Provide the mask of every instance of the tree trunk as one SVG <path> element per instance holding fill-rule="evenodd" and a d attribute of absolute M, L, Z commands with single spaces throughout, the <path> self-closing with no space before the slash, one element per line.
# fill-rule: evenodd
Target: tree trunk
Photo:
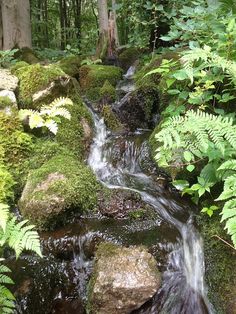
<path fill-rule="evenodd" d="M 0 50 L 3 50 L 3 31 L 2 18 L 1 5 L 0 7 Z"/>
<path fill-rule="evenodd" d="M 119 41 L 118 30 L 117 25 L 116 10 L 116 0 L 112 0 L 112 6 L 114 21 L 114 25 L 115 29 L 114 31 L 115 41 L 117 48 L 119 45 Z"/>
<path fill-rule="evenodd" d="M 108 48 L 108 17 L 107 0 L 98 0 L 98 7 L 99 33 L 99 37 L 96 52 L 96 57 L 102 59 L 106 57 Z"/>
<path fill-rule="evenodd" d="M 1 5 L 2 14 L 3 36 L 3 49 L 8 50 L 16 47 L 20 48 L 25 47 L 32 47 L 31 36 L 30 11 L 30 7 L 29 0 L 2 0 Z"/>

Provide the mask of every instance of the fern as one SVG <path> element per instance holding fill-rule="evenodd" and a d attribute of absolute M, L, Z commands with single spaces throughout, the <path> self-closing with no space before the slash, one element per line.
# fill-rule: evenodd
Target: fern
<path fill-rule="evenodd" d="M 167 165 L 169 161 L 173 161 L 173 155 L 175 155 L 178 160 L 183 160 L 183 151 L 189 151 L 193 154 L 201 158 L 207 156 L 208 154 L 209 147 L 213 145 L 220 152 L 223 158 L 229 151 L 230 146 L 236 150 L 236 127 L 233 123 L 233 119 L 226 117 L 212 115 L 199 110 L 198 111 L 188 110 L 185 116 L 176 116 L 169 118 L 166 122 L 162 124 L 162 130 L 155 135 L 156 140 L 161 144 L 157 150 L 156 158 L 162 167 Z M 164 156 L 170 156 L 167 158 Z"/>
<path fill-rule="evenodd" d="M 9 212 L 9 208 L 6 204 L 0 203 L 0 247 L 7 245 L 14 250 L 17 259 L 24 249 L 33 251 L 42 257 L 40 246 L 39 236 L 37 232 L 33 230 L 34 226 L 30 225 L 27 225 L 27 220 L 19 222 L 16 221 L 16 217 L 11 217 Z M 5 266 L 0 264 L 0 313 L 12 313 L 14 308 L 14 297 L 7 287 L 4 286 L 7 284 L 12 284 L 13 282 L 9 276 L 5 274 L 11 271 Z"/>
<path fill-rule="evenodd" d="M 168 167 L 170 162 L 172 167 L 181 167 L 186 161 L 186 152 L 190 152 L 191 162 L 198 158 L 202 159 L 205 158 L 210 161 L 207 166 L 203 168 L 198 179 L 199 183 L 192 186 L 192 191 L 198 190 L 198 195 L 200 196 L 217 182 L 220 180 L 224 182 L 224 189 L 216 201 L 225 201 L 222 213 L 222 222 L 226 221 L 225 227 L 233 242 L 236 248 L 236 159 L 231 158 L 235 156 L 236 142 L 236 127 L 232 118 L 213 115 L 205 112 L 189 110 L 185 116 L 174 116 L 163 123 L 161 131 L 156 134 L 155 137 L 159 144 L 157 150 L 156 158 L 160 166 Z M 216 168 L 219 163 L 222 164 Z"/>
<path fill-rule="evenodd" d="M 56 99 L 50 104 L 48 105 L 43 105 L 39 111 L 32 110 L 28 109 L 24 109 L 19 111 L 19 116 L 21 120 L 25 120 L 27 117 L 29 120 L 29 125 L 31 129 L 35 128 L 46 127 L 51 132 L 56 135 L 58 128 L 58 120 L 54 120 L 56 119 L 54 118 L 59 116 L 69 120 L 71 119 L 71 115 L 69 111 L 66 107 L 72 105 L 72 101 L 68 98 L 61 97 Z"/>
<path fill-rule="evenodd" d="M 205 45 L 204 46 L 203 48 L 194 48 L 185 52 L 181 59 L 182 62 L 186 71 L 186 73 L 189 77 L 192 83 L 193 83 L 193 81 L 194 71 L 198 71 L 200 69 L 215 67 L 222 69 L 222 71 L 227 73 L 235 84 L 236 84 L 236 62 L 232 61 L 220 56 L 215 52 L 213 52 L 209 46 Z M 197 67 L 194 67 L 195 62 L 198 62 L 199 60 L 203 62 Z"/>
<path fill-rule="evenodd" d="M 13 282 L 9 276 L 5 274 L 11 272 L 9 268 L 4 265 L 0 265 L 0 313 L 3 314 L 12 313 L 14 308 L 14 301 L 15 299 L 13 295 L 10 291 L 10 290 L 5 287 L 6 284 L 13 284 Z"/>

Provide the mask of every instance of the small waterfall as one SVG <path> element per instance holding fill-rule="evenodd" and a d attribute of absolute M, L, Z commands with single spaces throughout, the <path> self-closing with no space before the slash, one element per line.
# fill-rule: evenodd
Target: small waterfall
<path fill-rule="evenodd" d="M 103 119 L 100 119 L 95 113 L 91 111 L 94 119 L 96 135 L 91 150 L 88 162 L 100 181 L 110 188 L 119 188 L 128 189 L 139 193 L 144 201 L 148 204 L 152 205 L 163 219 L 172 225 L 178 230 L 181 237 L 177 246 L 173 248 L 169 255 L 167 268 L 163 276 L 163 283 L 161 289 L 154 298 L 151 305 L 147 308 L 136 312 L 150 314 L 160 313 L 167 314 L 205 314 L 213 312 L 206 296 L 204 281 L 204 259 L 202 241 L 200 236 L 192 223 L 192 217 L 190 213 L 186 223 L 182 222 L 174 217 L 173 213 L 180 211 L 181 207 L 172 199 L 166 199 L 161 192 L 156 189 L 151 178 L 146 175 L 141 171 L 139 166 L 140 150 L 136 147 L 134 142 L 125 141 L 125 150 L 122 161 L 115 168 L 109 159 L 112 148 L 106 149 L 106 143 L 110 141 L 109 133 L 106 129 Z"/>

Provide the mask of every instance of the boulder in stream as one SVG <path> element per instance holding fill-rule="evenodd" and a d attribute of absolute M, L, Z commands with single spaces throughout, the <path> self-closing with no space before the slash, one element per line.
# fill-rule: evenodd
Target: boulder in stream
<path fill-rule="evenodd" d="M 23 216 L 28 219 L 42 229 L 47 228 L 51 229 L 60 222 L 63 222 L 65 217 L 67 217 L 74 209 L 79 213 L 95 208 L 97 201 L 97 191 L 100 186 L 97 181 L 95 176 L 89 168 L 80 162 L 69 152 L 66 154 L 59 154 L 53 157 L 42 165 L 39 169 L 33 170 L 29 175 L 20 200 L 18 205 Z"/>
<path fill-rule="evenodd" d="M 88 313 L 105 314 L 127 314 L 138 308 L 153 296 L 160 287 L 161 281 L 160 273 L 157 268 L 157 264 L 153 256 L 143 247 L 132 247 L 126 248 L 105 242 L 100 244 L 97 251 L 94 272 L 89 284 L 88 309 Z"/>

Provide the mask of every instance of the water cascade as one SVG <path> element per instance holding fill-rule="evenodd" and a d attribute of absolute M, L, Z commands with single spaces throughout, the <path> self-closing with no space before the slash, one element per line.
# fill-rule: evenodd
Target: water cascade
<path fill-rule="evenodd" d="M 145 143 L 138 147 L 135 145 L 134 138 L 142 136 L 148 131 L 143 130 L 139 130 L 133 134 L 133 139 L 124 140 L 124 151 L 118 163 L 114 166 L 112 159 L 113 145 L 117 136 L 114 135 L 106 129 L 103 119 L 90 109 L 94 120 L 96 134 L 94 140 L 89 157 L 88 162 L 100 181 L 109 188 L 119 188 L 131 190 L 139 193 L 144 201 L 148 204 L 154 207 L 160 217 L 173 227 L 177 229 L 180 235 L 177 244 L 171 247 L 168 259 L 168 264 L 163 276 L 163 281 L 161 289 L 149 304 L 145 305 L 142 309 L 135 312 L 149 314 L 160 313 L 177 314 L 184 313 L 193 314 L 213 313 L 206 296 L 206 291 L 204 283 L 204 257 L 201 237 L 200 236 L 193 224 L 193 218 L 189 208 L 183 208 L 168 192 L 158 188 L 152 177 L 142 172 L 140 165 L 140 160 Z M 185 214 L 185 218 L 178 218 L 183 211 Z"/>

